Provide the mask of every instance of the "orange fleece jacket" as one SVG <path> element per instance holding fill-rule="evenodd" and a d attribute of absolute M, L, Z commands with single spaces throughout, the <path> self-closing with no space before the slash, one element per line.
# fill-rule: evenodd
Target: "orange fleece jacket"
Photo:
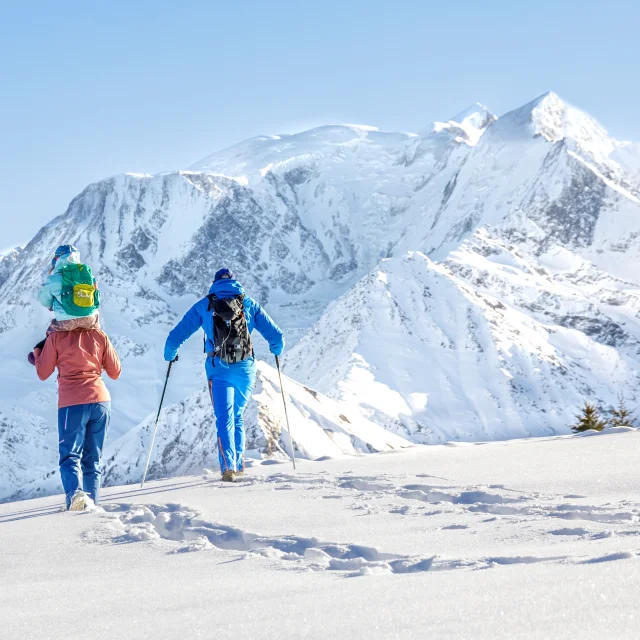
<path fill-rule="evenodd" d="M 76 330 L 51 333 L 47 338 L 44 347 L 40 353 L 35 352 L 36 368 L 39 379 L 46 380 L 58 367 L 58 376 L 59 394 L 58 407 L 62 408 L 75 405 L 110 401 L 111 397 L 101 376 L 103 370 L 114 380 L 120 376 L 121 366 L 119 358 L 107 335 L 100 330 Z"/>

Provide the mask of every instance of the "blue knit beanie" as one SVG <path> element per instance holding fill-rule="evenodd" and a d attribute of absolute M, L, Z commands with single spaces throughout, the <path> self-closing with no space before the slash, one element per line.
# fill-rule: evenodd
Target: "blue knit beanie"
<path fill-rule="evenodd" d="M 60 245 L 56 250 L 54 256 L 52 260 L 52 267 L 54 267 L 58 259 L 64 255 L 68 255 L 74 252 L 79 253 L 77 248 L 75 246 L 67 244 L 68 245 Z"/>
<path fill-rule="evenodd" d="M 214 283 L 215 282 L 221 279 L 234 279 L 234 275 L 232 271 L 226 268 L 222 268 L 216 272 L 214 279 Z"/>

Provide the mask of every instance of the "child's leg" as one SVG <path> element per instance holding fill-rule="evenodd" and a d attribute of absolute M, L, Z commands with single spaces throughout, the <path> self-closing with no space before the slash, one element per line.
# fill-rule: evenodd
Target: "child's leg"
<path fill-rule="evenodd" d="M 46 331 L 47 335 L 54 332 L 63 331 L 73 330 L 74 326 L 74 320 L 63 320 L 59 321 L 54 319 L 51 322 Z"/>
<path fill-rule="evenodd" d="M 62 331 L 70 331 L 82 329 L 88 330 L 95 329 L 100 329 L 99 316 L 95 314 L 90 316 L 74 318 L 65 320 L 53 320 L 49 326 L 47 333 Z"/>
<path fill-rule="evenodd" d="M 52 320 L 46 331 L 46 336 L 54 332 L 63 331 L 70 331 L 78 329 L 100 329 L 99 317 L 96 312 L 94 315 L 90 316 L 58 321 L 59 320 Z M 35 366 L 35 356 L 32 350 L 27 357 L 29 362 Z M 43 349 L 47 337 L 39 343 L 34 348 Z"/>
<path fill-rule="evenodd" d="M 35 366 L 35 355 L 34 353 L 35 349 L 40 349 L 42 350 L 46 341 L 46 336 L 45 338 L 35 345 L 34 350 L 29 353 L 27 357 L 29 363 Z"/>

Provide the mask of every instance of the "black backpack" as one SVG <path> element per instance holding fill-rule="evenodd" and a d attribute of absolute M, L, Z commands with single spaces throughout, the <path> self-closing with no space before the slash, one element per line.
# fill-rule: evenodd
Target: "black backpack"
<path fill-rule="evenodd" d="M 212 358 L 219 357 L 224 363 L 233 364 L 245 360 L 253 356 L 253 347 L 244 311 L 244 295 L 219 299 L 214 293 L 207 296 L 209 303 L 208 310 L 212 312 L 212 318 L 214 342 L 214 352 L 207 352 L 207 356 Z"/>

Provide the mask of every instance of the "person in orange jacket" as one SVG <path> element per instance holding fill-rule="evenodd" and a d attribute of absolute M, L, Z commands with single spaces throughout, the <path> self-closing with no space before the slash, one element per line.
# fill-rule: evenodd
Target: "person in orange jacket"
<path fill-rule="evenodd" d="M 107 335 L 99 329 L 78 329 L 71 331 L 58 331 L 49 335 L 43 347 L 34 349 L 36 371 L 39 378 L 44 381 L 58 368 L 58 406 L 59 460 L 62 483 L 65 493 L 67 510 L 84 510 L 90 503 L 87 498 L 98 504 L 101 478 L 100 460 L 111 413 L 111 397 L 101 375 L 104 370 L 109 377 L 115 380 L 120 376 L 121 366 L 119 358 Z"/>

